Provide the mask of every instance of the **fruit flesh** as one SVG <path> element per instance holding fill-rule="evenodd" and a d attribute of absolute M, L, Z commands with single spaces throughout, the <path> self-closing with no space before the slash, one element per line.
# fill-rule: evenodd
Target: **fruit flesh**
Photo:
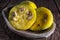
<path fill-rule="evenodd" d="M 53 23 L 53 16 L 50 10 L 44 7 L 41 7 L 37 9 L 37 17 L 36 21 L 30 29 L 31 30 L 36 31 L 40 30 L 44 30 L 50 27 Z"/>
<path fill-rule="evenodd" d="M 35 21 L 36 19 L 36 11 L 27 5 L 18 5 L 14 7 L 13 7 L 10 12 L 9 15 L 9 20 L 13 27 L 19 30 L 26 30 L 30 28 Z M 13 14 L 14 12 L 15 13 L 15 17 L 14 14 Z M 12 18 L 12 13 L 13 15 L 13 16 Z M 21 9 L 21 10 L 20 11 L 20 9 Z M 30 14 L 29 15 L 29 13 L 30 13 Z"/>

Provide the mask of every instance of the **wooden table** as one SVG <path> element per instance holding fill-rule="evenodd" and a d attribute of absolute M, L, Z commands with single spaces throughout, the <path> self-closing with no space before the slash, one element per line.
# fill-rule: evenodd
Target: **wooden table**
<path fill-rule="evenodd" d="M 7 0 L 3 1 L 5 0 L 0 0 L 0 40 L 60 40 L 60 0 L 31 0 L 33 1 L 37 4 L 38 8 L 39 6 L 43 6 L 49 8 L 52 12 L 54 16 L 55 21 L 57 25 L 56 26 L 56 30 L 55 31 L 50 37 L 46 38 L 34 39 L 30 39 L 22 37 L 16 34 L 10 30 L 8 28 L 6 24 L 4 19 L 3 18 L 1 14 L 2 9 L 6 7 L 7 6 L 11 5 L 15 5 L 22 1 L 23 0 Z"/>

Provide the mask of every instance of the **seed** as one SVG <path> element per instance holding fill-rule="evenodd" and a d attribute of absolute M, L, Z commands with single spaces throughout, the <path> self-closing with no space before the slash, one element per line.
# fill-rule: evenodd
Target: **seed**
<path fill-rule="evenodd" d="M 20 8 L 20 12 L 22 12 L 26 9 L 23 7 L 22 7 Z"/>
<path fill-rule="evenodd" d="M 12 17 L 16 16 L 15 15 L 15 12 L 12 12 Z"/>
<path fill-rule="evenodd" d="M 29 16 L 32 16 L 32 14 L 30 10 L 29 12 L 27 12 L 28 17 Z"/>
<path fill-rule="evenodd" d="M 32 15 L 31 11 L 28 11 L 27 14 L 27 18 L 29 21 L 32 17 Z"/>
<path fill-rule="evenodd" d="M 28 19 L 29 20 L 33 17 L 31 16 L 26 18 Z"/>
<path fill-rule="evenodd" d="M 15 17 L 12 19 L 15 21 L 19 20 Z"/>
<path fill-rule="evenodd" d="M 11 20 L 18 20 L 15 18 L 17 15 L 16 10 L 15 12 L 12 12 L 11 16 Z"/>
<path fill-rule="evenodd" d="M 12 21 L 15 16 L 15 13 L 13 12 L 12 11 L 11 18 L 10 18 Z"/>

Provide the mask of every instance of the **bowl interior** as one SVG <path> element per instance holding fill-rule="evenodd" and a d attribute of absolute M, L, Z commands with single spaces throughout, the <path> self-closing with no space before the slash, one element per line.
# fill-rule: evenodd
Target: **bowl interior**
<path fill-rule="evenodd" d="M 13 6 L 9 6 L 11 7 L 6 7 L 4 10 L 4 14 L 7 20 L 9 21 L 8 18 L 9 14 L 9 10 L 10 11 L 12 7 L 15 7 Z M 45 30 L 43 30 L 35 32 L 30 30 L 26 30 L 26 31 L 36 33 L 41 33 L 48 32 L 50 30 L 52 30 L 50 29 L 54 26 L 52 24 L 51 27 Z"/>

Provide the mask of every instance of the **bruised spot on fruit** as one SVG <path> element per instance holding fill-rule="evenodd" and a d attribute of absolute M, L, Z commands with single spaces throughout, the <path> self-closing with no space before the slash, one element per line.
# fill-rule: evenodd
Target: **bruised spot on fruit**
<path fill-rule="evenodd" d="M 40 24 L 36 25 L 39 26 L 40 26 Z"/>
<path fill-rule="evenodd" d="M 32 19 L 32 15 L 31 11 L 28 11 L 27 14 L 27 18 L 28 20 Z"/>
<path fill-rule="evenodd" d="M 47 19 L 48 15 L 46 14 L 44 14 L 44 18 Z"/>
<path fill-rule="evenodd" d="M 46 14 L 43 15 L 44 18 L 42 20 L 44 24 L 47 20 L 48 15 Z"/>

